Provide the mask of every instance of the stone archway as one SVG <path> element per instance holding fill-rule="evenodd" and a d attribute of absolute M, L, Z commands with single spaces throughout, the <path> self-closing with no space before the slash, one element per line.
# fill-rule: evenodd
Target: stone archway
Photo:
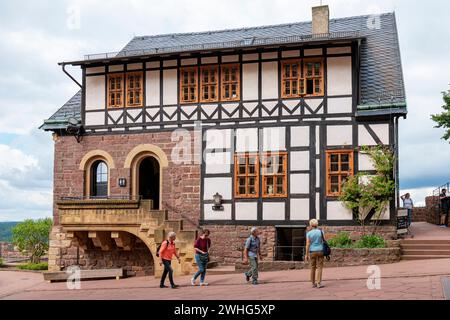
<path fill-rule="evenodd" d="M 145 163 L 149 159 L 154 159 L 157 163 L 153 165 L 158 167 L 159 175 L 158 179 L 154 179 L 148 183 L 154 182 L 154 180 L 158 180 L 159 186 L 152 189 L 158 189 L 158 196 L 153 197 L 156 201 L 153 208 L 158 209 L 162 207 L 162 196 L 163 174 L 164 168 L 168 167 L 168 158 L 162 149 L 154 145 L 148 144 L 144 144 L 137 146 L 130 151 L 125 160 L 124 167 L 131 170 L 131 195 L 135 198 L 142 194 L 140 192 L 140 175 L 141 164 Z M 151 177 L 147 177 L 147 179 L 151 179 Z"/>

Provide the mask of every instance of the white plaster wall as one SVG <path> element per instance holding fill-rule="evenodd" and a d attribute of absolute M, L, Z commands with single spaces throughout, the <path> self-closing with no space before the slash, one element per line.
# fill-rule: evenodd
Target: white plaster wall
<path fill-rule="evenodd" d="M 163 70 L 163 104 L 166 105 L 177 104 L 177 70 L 175 69 L 170 69 L 168 70 Z"/>
<path fill-rule="evenodd" d="M 322 55 L 323 53 L 322 49 L 321 48 L 318 48 L 314 49 L 305 49 L 304 51 L 304 55 L 307 56 L 313 56 Z"/>
<path fill-rule="evenodd" d="M 257 53 L 254 53 L 250 54 L 245 54 L 242 56 L 242 60 L 245 61 L 258 60 L 258 55 Z"/>
<path fill-rule="evenodd" d="M 198 59 L 196 58 L 191 58 L 187 59 L 183 59 L 181 60 L 181 64 L 182 66 L 187 65 L 196 65 L 198 63 Z"/>
<path fill-rule="evenodd" d="M 160 66 L 160 61 L 150 61 L 152 62 L 147 62 L 146 65 L 147 68 L 159 68 Z"/>
<path fill-rule="evenodd" d="M 91 112 L 85 113 L 85 125 L 88 126 L 92 126 L 105 125 L 105 115 L 104 111 L 100 112 Z"/>
<path fill-rule="evenodd" d="M 285 203 L 283 202 L 263 202 L 263 220 L 281 220 L 279 221 L 285 220 Z"/>
<path fill-rule="evenodd" d="M 108 68 L 110 72 L 112 72 L 123 71 L 124 69 L 124 65 L 110 65 Z"/>
<path fill-rule="evenodd" d="M 143 63 L 134 63 L 132 64 L 128 64 L 127 66 L 127 70 L 138 70 L 143 69 Z"/>
<path fill-rule="evenodd" d="M 342 125 L 336 126 L 330 125 L 328 126 L 327 127 L 327 145 L 329 146 L 352 145 L 352 126 L 350 125 Z"/>
<path fill-rule="evenodd" d="M 309 174 L 290 174 L 290 180 L 289 178 L 290 184 L 290 193 L 293 194 L 309 194 Z"/>
<path fill-rule="evenodd" d="M 388 204 L 385 209 L 381 214 L 379 218 L 380 219 L 378 219 L 375 217 L 374 217 L 370 220 L 386 220 L 390 220 L 390 207 Z"/>
<path fill-rule="evenodd" d="M 236 152 L 257 152 L 258 150 L 258 129 L 256 128 L 248 128 L 244 129 L 237 129 L 236 132 Z"/>
<path fill-rule="evenodd" d="M 291 147 L 305 147 L 310 145 L 310 130 L 309 126 L 303 126 L 301 127 L 291 127 Z"/>
<path fill-rule="evenodd" d="M 177 60 L 167 60 L 163 61 L 163 67 L 172 67 L 177 66 Z"/>
<path fill-rule="evenodd" d="M 320 214 L 321 210 L 320 201 L 320 193 L 316 193 L 316 197 L 315 201 L 316 207 L 316 219 L 320 220 Z"/>
<path fill-rule="evenodd" d="M 309 220 L 310 215 L 309 208 L 309 199 L 291 199 L 290 202 L 290 220 Z"/>
<path fill-rule="evenodd" d="M 278 62 L 263 62 L 262 65 L 262 99 L 278 99 L 278 87 L 279 83 L 278 78 Z"/>
<path fill-rule="evenodd" d="M 370 127 L 376 134 L 383 144 L 388 145 L 389 143 L 389 124 L 371 124 Z"/>
<path fill-rule="evenodd" d="M 328 113 L 332 114 L 341 113 L 351 113 L 352 111 L 352 98 L 329 98 L 328 101 Z"/>
<path fill-rule="evenodd" d="M 359 146 L 363 146 L 367 145 L 368 146 L 373 146 L 378 144 L 375 141 L 364 126 L 363 125 L 359 125 L 358 128 L 358 140 Z"/>
<path fill-rule="evenodd" d="M 315 143 L 316 147 L 316 155 L 319 155 L 320 153 L 320 126 L 316 126 L 315 138 L 316 144 Z"/>
<path fill-rule="evenodd" d="M 212 204 L 204 204 L 204 219 L 207 220 L 231 220 L 232 214 L 231 216 L 231 211 L 232 209 L 231 204 L 223 204 L 224 210 L 222 211 L 214 211 L 212 208 Z"/>
<path fill-rule="evenodd" d="M 227 152 L 218 152 L 214 153 L 207 153 L 205 157 L 205 161 L 206 165 L 205 169 L 207 174 L 228 173 L 230 172 L 231 157 L 231 153 Z"/>
<path fill-rule="evenodd" d="M 321 171 L 320 164 L 320 160 L 318 159 L 316 159 L 316 188 L 320 188 L 320 169 Z"/>
<path fill-rule="evenodd" d="M 239 56 L 237 55 L 225 55 L 227 56 L 222 56 L 222 62 L 237 62 L 239 60 Z"/>
<path fill-rule="evenodd" d="M 282 54 L 282 58 L 297 57 L 301 56 L 300 55 L 300 50 L 291 50 L 287 51 L 283 51 Z"/>
<path fill-rule="evenodd" d="M 153 71 L 147 71 L 146 74 L 146 104 L 149 106 L 155 106 L 160 104 L 160 72 L 159 70 L 155 70 Z"/>
<path fill-rule="evenodd" d="M 203 200 L 213 200 L 213 197 L 217 192 L 223 196 L 223 199 L 230 200 L 231 198 L 232 182 L 232 178 L 225 177 L 221 178 L 204 178 L 204 191 Z"/>
<path fill-rule="evenodd" d="M 353 220 L 353 216 L 351 211 L 344 207 L 343 203 L 338 201 L 330 201 L 328 202 L 327 203 L 327 220 Z"/>
<path fill-rule="evenodd" d="M 286 128 L 284 127 L 272 127 L 268 128 L 264 128 L 263 131 L 263 151 L 277 151 L 286 150 L 285 140 L 286 138 Z"/>
<path fill-rule="evenodd" d="M 330 54 L 342 54 L 351 53 L 351 47 L 336 47 L 334 48 L 327 48 L 327 53 Z"/>
<path fill-rule="evenodd" d="M 103 73 L 105 72 L 105 67 L 94 67 L 90 68 L 86 68 L 86 74 Z"/>
<path fill-rule="evenodd" d="M 236 202 L 235 205 L 235 219 L 238 220 L 257 220 L 257 202 Z"/>
<path fill-rule="evenodd" d="M 309 151 L 292 151 L 290 154 L 290 169 L 293 170 L 309 170 L 309 162 L 310 158 L 309 155 Z"/>
<path fill-rule="evenodd" d="M 243 81 L 243 100 L 254 100 L 258 99 L 258 63 L 248 63 L 242 65 L 243 75 L 242 77 Z"/>
<path fill-rule="evenodd" d="M 86 110 L 94 110 L 105 109 L 105 76 L 91 76 L 86 78 Z"/>
<path fill-rule="evenodd" d="M 276 59 L 278 56 L 278 52 L 264 52 L 266 53 L 262 53 L 262 59 Z"/>
<path fill-rule="evenodd" d="M 327 83 L 328 95 L 348 95 L 352 94 L 352 74 L 351 57 L 334 57 L 327 59 L 327 75 L 328 79 Z"/>
<path fill-rule="evenodd" d="M 227 129 L 219 130 L 215 129 L 211 129 L 206 131 L 206 148 L 209 149 L 227 149 L 231 148 L 231 141 L 232 135 L 231 137 L 232 132 L 231 129 Z"/>
<path fill-rule="evenodd" d="M 138 117 L 137 116 L 138 116 L 141 111 L 142 110 L 136 109 L 131 109 L 126 111 L 134 120 L 137 117 L 137 118 L 135 122 L 133 123 L 137 123 L 142 122 L 142 115 Z M 128 123 L 132 122 L 132 121 L 128 116 Z"/>
<path fill-rule="evenodd" d="M 201 63 L 203 64 L 207 64 L 216 63 L 218 62 L 218 57 L 202 57 L 201 59 Z"/>
<path fill-rule="evenodd" d="M 374 166 L 373 163 L 370 158 L 367 154 L 359 153 L 358 161 L 358 167 L 360 171 L 373 170 L 374 170 Z"/>

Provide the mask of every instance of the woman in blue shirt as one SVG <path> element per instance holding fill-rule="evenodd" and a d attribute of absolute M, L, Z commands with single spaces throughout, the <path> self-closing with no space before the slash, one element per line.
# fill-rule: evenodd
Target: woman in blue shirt
<path fill-rule="evenodd" d="M 321 284 L 322 278 L 322 273 L 324 261 L 323 246 L 323 235 L 322 231 L 318 227 L 318 220 L 312 219 L 309 224 L 312 229 L 307 234 L 305 261 L 310 260 L 311 264 L 311 280 L 313 288 L 321 288 L 324 286 Z M 317 270 L 317 275 L 315 274 Z"/>

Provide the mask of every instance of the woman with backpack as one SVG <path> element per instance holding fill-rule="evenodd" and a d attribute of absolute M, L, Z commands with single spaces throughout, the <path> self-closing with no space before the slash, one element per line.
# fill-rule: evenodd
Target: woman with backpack
<path fill-rule="evenodd" d="M 321 284 L 322 278 L 322 273 L 324 261 L 324 235 L 322 230 L 318 229 L 318 220 L 313 219 L 309 222 L 311 229 L 306 236 L 307 239 L 306 246 L 305 260 L 308 261 L 309 259 L 311 266 L 311 274 L 310 278 L 312 283 L 312 288 L 321 288 L 324 286 Z"/>
<path fill-rule="evenodd" d="M 195 252 L 195 260 L 199 268 L 197 272 L 191 280 L 191 286 L 195 286 L 196 279 L 200 276 L 200 286 L 208 286 L 208 284 L 205 280 L 207 265 L 209 261 L 209 250 L 211 246 L 211 241 L 209 237 L 210 233 L 209 229 L 203 229 L 199 238 L 195 242 L 194 246 Z"/>
<path fill-rule="evenodd" d="M 160 288 L 167 288 L 164 283 L 168 273 L 172 290 L 179 287 L 175 284 L 173 280 L 173 270 L 171 266 L 171 261 L 174 255 L 180 264 L 180 258 L 177 252 L 174 242 L 176 238 L 176 233 L 171 231 L 168 235 L 168 239 L 162 243 L 158 251 L 158 255 L 161 259 L 160 266 L 164 265 L 164 270 L 162 275 L 160 284 Z"/>

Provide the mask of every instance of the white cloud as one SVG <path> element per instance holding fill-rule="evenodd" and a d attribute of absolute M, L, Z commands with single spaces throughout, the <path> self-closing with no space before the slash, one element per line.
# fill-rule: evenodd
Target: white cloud
<path fill-rule="evenodd" d="M 425 206 L 425 198 L 433 195 L 433 191 L 437 188 L 435 187 L 425 187 L 421 188 L 405 189 L 400 191 L 400 195 L 407 194 L 405 193 L 410 193 L 411 198 L 413 202 L 416 207 Z"/>

